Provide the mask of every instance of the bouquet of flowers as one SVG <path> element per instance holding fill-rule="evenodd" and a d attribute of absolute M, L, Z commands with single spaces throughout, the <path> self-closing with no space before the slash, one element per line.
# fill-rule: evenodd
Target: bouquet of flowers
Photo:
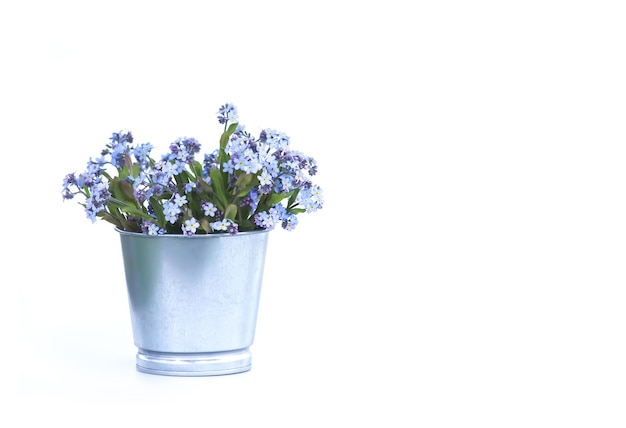
<path fill-rule="evenodd" d="M 108 221 L 121 230 L 152 235 L 230 233 L 263 229 L 269 230 L 279 224 L 288 231 L 297 226 L 297 214 L 314 212 L 323 206 L 322 190 L 310 179 L 317 173 L 317 165 L 314 159 L 290 148 L 288 135 L 272 129 L 263 129 L 258 137 L 252 136 L 238 122 L 238 112 L 233 104 L 224 104 L 218 110 L 218 121 L 225 126 L 218 149 L 199 160 L 200 145 L 195 138 L 179 138 L 169 146 L 169 152 L 157 160 L 151 157 L 153 146 L 149 143 L 135 144 L 131 132 L 114 132 L 98 158 L 89 160 L 85 172 L 67 174 L 63 181 L 62 195 L 64 200 L 80 198 L 88 218 L 94 222 L 99 218 Z"/>

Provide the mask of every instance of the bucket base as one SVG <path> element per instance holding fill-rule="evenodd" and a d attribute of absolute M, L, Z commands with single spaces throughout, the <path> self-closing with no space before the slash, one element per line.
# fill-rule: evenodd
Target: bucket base
<path fill-rule="evenodd" d="M 211 376 L 233 374 L 249 371 L 251 368 L 251 352 L 248 348 L 231 351 L 199 353 L 182 353 L 160 352 L 151 351 L 139 348 L 136 358 L 136 366 L 138 371 L 151 374 L 173 376 Z"/>

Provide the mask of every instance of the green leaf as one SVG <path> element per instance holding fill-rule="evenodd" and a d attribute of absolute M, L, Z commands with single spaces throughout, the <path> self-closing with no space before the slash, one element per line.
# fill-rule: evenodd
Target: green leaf
<path fill-rule="evenodd" d="M 134 202 L 136 201 L 134 195 L 133 187 L 132 186 L 129 182 L 125 180 L 121 180 L 120 183 L 120 189 L 122 190 L 123 194 L 126 198 L 125 199 L 130 202 Z"/>
<path fill-rule="evenodd" d="M 125 180 L 115 177 L 109 184 L 109 190 L 115 199 L 126 202 L 132 202 L 134 205 L 136 202 L 131 184 Z"/>
<path fill-rule="evenodd" d="M 140 168 L 140 164 L 136 163 L 138 164 L 134 164 L 132 168 L 132 176 L 133 178 L 137 178 L 139 175 Z"/>
<path fill-rule="evenodd" d="M 247 231 L 254 230 L 256 226 L 253 222 L 247 219 L 243 219 L 245 220 L 240 220 L 239 224 L 238 222 L 238 227 L 239 231 Z"/>
<path fill-rule="evenodd" d="M 165 220 L 163 208 L 162 204 L 154 197 L 150 197 L 150 204 L 156 216 L 157 220 L 157 224 L 162 228 L 163 228 L 166 222 Z"/>
<path fill-rule="evenodd" d="M 237 206 L 234 204 L 229 204 L 226 208 L 225 212 L 224 213 L 224 218 L 227 219 L 231 220 L 235 220 L 235 219 L 237 212 Z"/>
<path fill-rule="evenodd" d="M 236 222 L 240 223 L 245 220 L 249 218 L 251 213 L 251 207 L 247 206 L 243 206 L 238 208 L 238 221 Z"/>
<path fill-rule="evenodd" d="M 125 219 L 125 218 L 124 214 L 120 211 L 119 207 L 111 204 L 109 204 L 109 212 L 111 216 L 112 216 L 119 221 L 121 221 L 121 219 Z"/>
<path fill-rule="evenodd" d="M 196 180 L 202 177 L 203 167 L 201 163 L 197 161 L 193 161 L 190 165 L 191 170 L 195 176 Z"/>
<path fill-rule="evenodd" d="M 241 198 L 247 196 L 250 192 L 250 190 L 255 186 L 251 185 L 242 190 L 237 194 L 237 197 Z"/>
<path fill-rule="evenodd" d="M 289 193 L 274 193 L 270 195 L 269 200 L 270 205 L 274 205 L 280 202 L 284 199 L 289 196 Z"/>
<path fill-rule="evenodd" d="M 129 231 L 138 232 L 142 232 L 141 227 L 137 224 L 131 221 L 125 220 L 127 219 L 122 219 L 121 221 L 123 225 L 123 229 Z"/>
<path fill-rule="evenodd" d="M 238 190 L 237 197 L 241 198 L 247 196 L 250 192 L 253 187 L 258 184 L 258 179 L 256 175 L 252 174 L 247 174 L 247 173 L 239 176 L 235 186 Z"/>
<path fill-rule="evenodd" d="M 119 173 L 117 179 L 123 179 L 127 178 L 130 174 L 130 168 L 129 168 L 125 166 L 123 167 L 118 169 L 119 171 Z"/>
<path fill-rule="evenodd" d="M 174 178 L 179 189 L 183 187 L 185 183 L 183 180 L 183 176 L 182 174 L 187 172 L 183 171 L 183 173 L 179 174 L 174 175 Z"/>
<path fill-rule="evenodd" d="M 110 198 L 108 202 L 109 206 L 115 208 L 122 208 L 126 207 L 126 203 L 115 198 Z"/>
<path fill-rule="evenodd" d="M 235 184 L 235 186 L 239 188 L 243 188 L 249 185 L 251 182 L 254 176 L 252 174 L 244 173 L 239 176 Z"/>
<path fill-rule="evenodd" d="M 287 206 L 289 208 L 293 207 L 298 194 L 300 189 L 295 189 L 290 192 L 291 194 L 289 198 Z"/>
<path fill-rule="evenodd" d="M 119 185 L 120 181 L 119 177 L 114 177 L 109 183 L 109 190 L 113 196 L 117 199 L 122 200 L 123 198 L 123 193 Z"/>
<path fill-rule="evenodd" d="M 203 178 L 201 181 L 200 179 L 200 186 L 204 192 L 211 193 L 213 193 L 213 190 L 212 186 L 207 183 Z"/>
<path fill-rule="evenodd" d="M 238 123 L 233 123 L 225 130 L 220 139 L 220 150 L 225 150 L 227 144 L 230 138 L 230 137 L 235 131 L 238 125 Z"/>
<path fill-rule="evenodd" d="M 133 216 L 142 218 L 146 220 L 153 221 L 153 217 L 142 211 L 128 204 L 126 206 L 122 208 L 122 210 L 128 213 L 133 215 Z"/>
<path fill-rule="evenodd" d="M 210 224 L 207 218 L 205 217 L 204 217 L 199 220 L 199 222 L 201 227 L 207 234 L 211 232 L 211 229 Z"/>
<path fill-rule="evenodd" d="M 221 171 L 214 167 L 210 172 L 210 176 L 213 184 L 213 190 L 221 204 L 220 209 L 223 211 L 228 203 L 227 190 L 225 186 Z"/>
<path fill-rule="evenodd" d="M 120 229 L 124 229 L 124 228 L 121 221 L 113 216 L 109 213 L 103 211 L 101 215 L 102 219 L 107 221 L 115 226 Z M 98 215 L 100 216 L 100 212 Z"/>
<path fill-rule="evenodd" d="M 221 169 L 224 163 L 228 161 L 229 158 L 225 151 L 226 146 L 231 136 L 235 131 L 237 127 L 238 123 L 233 123 L 225 130 L 220 139 L 220 147 L 218 157 L 218 164 Z"/>
<path fill-rule="evenodd" d="M 125 169 L 126 167 L 129 171 L 130 173 L 130 169 L 132 168 L 132 160 L 129 154 L 127 152 L 124 157 L 125 163 Z"/>

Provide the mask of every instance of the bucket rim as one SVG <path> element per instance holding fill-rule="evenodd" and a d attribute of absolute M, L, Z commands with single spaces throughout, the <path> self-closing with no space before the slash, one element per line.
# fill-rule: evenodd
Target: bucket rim
<path fill-rule="evenodd" d="M 116 227 L 114 229 L 122 236 L 128 236 L 149 239 L 208 239 L 231 238 L 235 238 L 241 236 L 249 236 L 269 233 L 272 230 L 265 229 L 261 229 L 249 231 L 243 231 L 232 235 L 229 233 L 196 234 L 191 235 L 175 234 L 150 235 L 145 233 L 133 232 L 123 230 Z"/>

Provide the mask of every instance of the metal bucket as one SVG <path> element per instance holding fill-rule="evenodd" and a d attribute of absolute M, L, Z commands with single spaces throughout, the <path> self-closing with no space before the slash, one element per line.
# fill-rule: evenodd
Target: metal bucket
<path fill-rule="evenodd" d="M 136 360 L 138 370 L 147 373 L 176 376 L 201 376 L 231 374 L 248 371 L 251 367 L 251 354 L 249 347 L 253 345 L 269 231 L 242 232 L 235 235 L 219 234 L 185 236 L 181 235 L 152 236 L 117 230 L 120 234 L 128 293 L 134 342 L 138 349 Z"/>

